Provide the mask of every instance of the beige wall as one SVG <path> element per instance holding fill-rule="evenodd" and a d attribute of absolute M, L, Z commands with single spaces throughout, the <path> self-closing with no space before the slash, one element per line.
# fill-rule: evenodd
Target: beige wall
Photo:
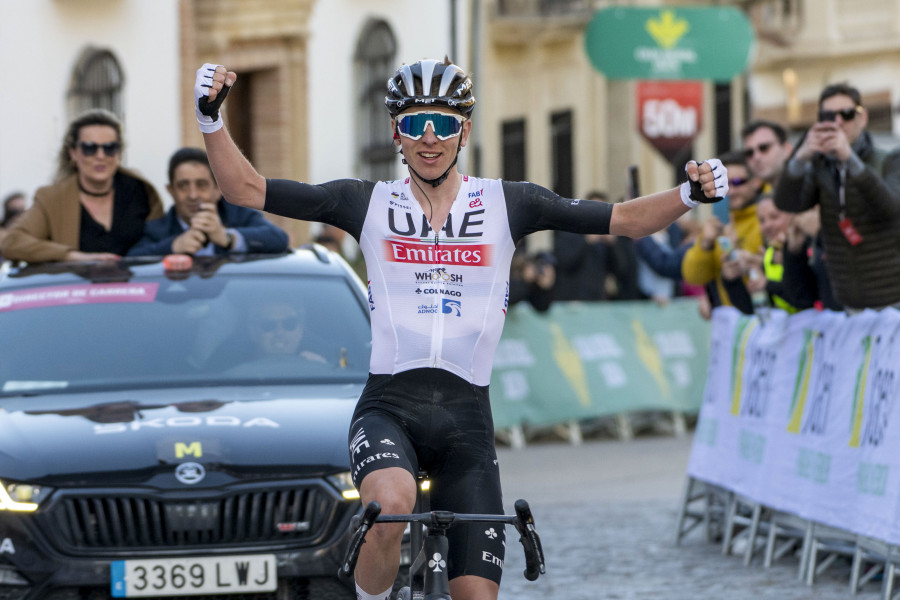
<path fill-rule="evenodd" d="M 817 98 L 822 88 L 831 83 L 846 81 L 859 89 L 869 110 L 882 113 L 876 126 L 885 133 L 895 129 L 896 118 L 889 116 L 900 95 L 900 4 L 895 0 L 794 0 L 798 18 L 788 19 L 768 16 L 760 9 L 750 11 L 760 37 L 760 49 L 750 79 L 751 106 L 754 115 L 776 119 L 798 129 L 808 126 L 815 118 Z"/>
<path fill-rule="evenodd" d="M 181 0 L 182 96 L 189 107 L 193 102 L 193 86 L 196 69 L 205 62 L 222 64 L 239 74 L 239 80 L 225 107 L 226 122 L 237 138 L 244 134 L 249 146 L 243 149 L 263 176 L 304 180 L 308 180 L 308 111 L 306 94 L 307 78 L 307 25 L 314 0 Z M 266 215 L 290 234 L 292 246 L 307 241 L 308 223 Z M 192 111 L 185 111 L 182 130 L 185 145 L 203 145 Z M 241 122 L 228 122 L 238 117 L 228 115 L 229 106 L 232 113 L 241 113 Z"/>

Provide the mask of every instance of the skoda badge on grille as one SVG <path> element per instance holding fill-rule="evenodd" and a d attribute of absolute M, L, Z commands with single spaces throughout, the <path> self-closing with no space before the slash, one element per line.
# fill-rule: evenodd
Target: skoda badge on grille
<path fill-rule="evenodd" d="M 205 469 L 201 464 L 193 462 L 187 462 L 179 465 L 175 471 L 175 476 L 178 481 L 184 484 L 189 485 L 195 484 L 203 480 L 206 474 Z"/>

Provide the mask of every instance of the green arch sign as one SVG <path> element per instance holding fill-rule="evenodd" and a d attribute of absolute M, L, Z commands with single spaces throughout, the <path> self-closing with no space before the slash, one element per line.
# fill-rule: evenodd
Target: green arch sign
<path fill-rule="evenodd" d="M 612 7 L 596 11 L 586 30 L 585 41 L 586 50 L 592 65 L 609 79 L 695 79 L 727 81 L 745 70 L 755 49 L 755 37 L 753 29 L 743 12 L 733 7 L 672 7 L 650 8 Z"/>

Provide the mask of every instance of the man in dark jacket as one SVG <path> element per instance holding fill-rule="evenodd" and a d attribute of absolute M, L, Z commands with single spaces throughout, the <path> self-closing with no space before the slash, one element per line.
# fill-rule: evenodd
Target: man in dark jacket
<path fill-rule="evenodd" d="M 169 178 L 168 190 L 174 200 L 174 204 L 163 218 L 147 222 L 143 236 L 127 254 L 134 256 L 179 253 L 194 255 L 220 255 L 230 253 L 279 253 L 287 250 L 289 243 L 287 233 L 268 221 L 259 211 L 231 204 L 224 200 L 210 168 L 206 152 L 196 148 L 182 148 L 174 153 L 170 159 L 168 172 Z"/>
<path fill-rule="evenodd" d="M 821 232 L 827 259 L 826 263 L 837 300 L 852 312 L 868 308 L 900 307 L 900 173 L 900 154 L 896 150 L 888 154 L 874 147 L 870 134 L 865 130 L 868 116 L 858 90 L 846 84 L 835 84 L 825 88 L 819 96 L 819 120 L 809 129 L 787 166 L 776 188 L 775 203 L 781 210 L 798 213 L 819 205 L 821 213 Z"/>

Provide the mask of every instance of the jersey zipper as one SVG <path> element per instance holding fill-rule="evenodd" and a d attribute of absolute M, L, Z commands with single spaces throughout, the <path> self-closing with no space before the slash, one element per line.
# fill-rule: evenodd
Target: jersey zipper
<path fill-rule="evenodd" d="M 441 356 L 444 326 L 442 299 L 440 292 L 442 285 L 442 281 L 439 277 L 437 281 L 437 288 L 439 293 L 435 294 L 435 300 L 438 306 L 435 316 L 435 320 L 433 324 L 431 351 L 431 362 L 433 367 L 437 368 Z M 434 231 L 434 246 L 435 256 L 438 257 L 439 243 L 439 232 Z M 438 259 L 433 262 L 433 267 L 439 267 L 441 263 Z"/>

